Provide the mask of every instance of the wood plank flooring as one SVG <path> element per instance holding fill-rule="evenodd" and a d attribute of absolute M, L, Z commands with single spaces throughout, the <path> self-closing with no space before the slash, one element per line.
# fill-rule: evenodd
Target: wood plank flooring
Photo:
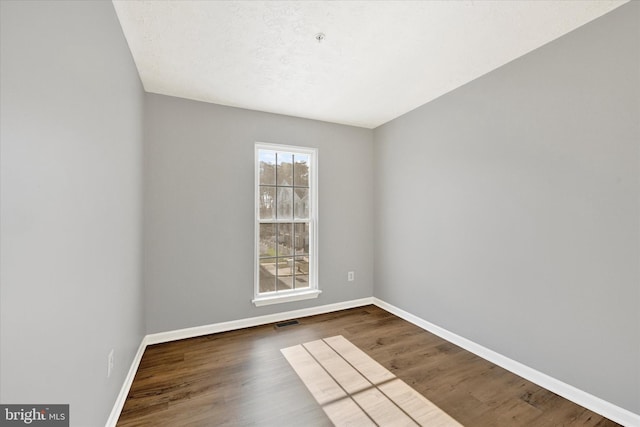
<path fill-rule="evenodd" d="M 342 336 L 340 335 L 281 349 L 282 353 L 302 380 L 333 423 L 339 426 L 355 425 L 362 426 L 368 425 L 401 426 L 461 427 L 462 426 L 432 403 Z"/>
<path fill-rule="evenodd" d="M 609 427 L 617 424 L 486 361 L 375 306 L 367 306 L 338 312 L 298 319 L 301 324 L 278 329 L 268 325 L 149 346 L 145 352 L 117 425 L 121 427 L 148 426 L 329 426 L 333 423 L 279 350 L 328 337 L 341 335 L 465 427 L 486 426 L 586 426 Z"/>

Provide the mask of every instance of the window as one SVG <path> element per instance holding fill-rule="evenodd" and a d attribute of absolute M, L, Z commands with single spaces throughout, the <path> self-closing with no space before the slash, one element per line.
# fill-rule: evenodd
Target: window
<path fill-rule="evenodd" d="M 317 279 L 317 153 L 315 149 L 269 144 L 257 143 L 255 150 L 255 184 L 256 190 L 255 211 L 255 297 L 253 301 L 255 305 L 261 305 L 291 301 L 317 297 L 319 293 Z"/>

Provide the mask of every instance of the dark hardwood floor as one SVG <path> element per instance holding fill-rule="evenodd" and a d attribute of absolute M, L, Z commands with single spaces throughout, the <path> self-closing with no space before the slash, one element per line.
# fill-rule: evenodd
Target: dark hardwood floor
<path fill-rule="evenodd" d="M 464 426 L 595 426 L 602 427 L 619 425 L 517 376 L 375 306 L 357 308 L 299 319 L 299 325 L 276 329 L 273 324 L 150 346 L 145 352 L 117 425 L 121 427 L 140 426 L 323 426 L 332 424 L 281 353 L 280 349 L 313 340 L 338 335 L 342 335 L 446 412 Z"/>

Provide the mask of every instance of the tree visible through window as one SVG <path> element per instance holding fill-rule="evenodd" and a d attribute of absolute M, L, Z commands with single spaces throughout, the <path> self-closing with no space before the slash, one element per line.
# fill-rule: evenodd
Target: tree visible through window
<path fill-rule="evenodd" d="M 256 149 L 257 201 L 256 217 L 257 235 L 257 282 L 256 291 L 257 297 L 277 293 L 292 293 L 316 288 L 315 272 L 314 225 L 316 208 L 314 204 L 314 179 L 315 151 L 296 147 L 258 145 Z"/>

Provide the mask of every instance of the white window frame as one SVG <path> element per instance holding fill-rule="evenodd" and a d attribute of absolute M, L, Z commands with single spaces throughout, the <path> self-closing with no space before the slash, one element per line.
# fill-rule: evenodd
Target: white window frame
<path fill-rule="evenodd" d="M 254 203 L 255 207 L 254 218 L 254 297 L 252 301 L 255 306 L 260 306 L 316 298 L 321 294 L 318 283 L 318 166 L 318 150 L 314 148 L 257 142 L 255 146 L 254 171 L 255 178 L 254 187 Z M 260 187 L 259 150 L 265 150 L 308 155 L 310 168 L 309 179 L 310 202 L 309 217 L 309 284 L 309 288 L 261 293 L 259 291 L 259 279 L 260 257 L 259 250 L 260 228 L 260 212 L 259 201 Z M 293 219 L 281 221 L 288 223 L 297 221 Z M 306 220 L 297 222 L 308 222 Z"/>

